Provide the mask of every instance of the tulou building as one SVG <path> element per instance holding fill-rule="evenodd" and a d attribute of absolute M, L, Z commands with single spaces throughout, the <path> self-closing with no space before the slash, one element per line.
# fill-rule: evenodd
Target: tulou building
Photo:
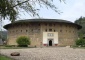
<path fill-rule="evenodd" d="M 16 21 L 12 23 L 5 25 L 4 28 L 8 30 L 8 37 L 7 44 L 10 45 L 17 45 L 16 40 L 17 38 L 21 36 L 25 36 L 29 37 L 31 42 L 31 46 L 38 46 L 36 47 L 45 46 L 67 46 L 72 45 L 74 44 L 76 39 L 78 38 L 78 34 L 77 33 L 80 28 L 81 30 L 81 26 L 76 24 L 69 21 L 67 21 L 59 19 L 28 19 L 26 20 L 22 20 Z"/>

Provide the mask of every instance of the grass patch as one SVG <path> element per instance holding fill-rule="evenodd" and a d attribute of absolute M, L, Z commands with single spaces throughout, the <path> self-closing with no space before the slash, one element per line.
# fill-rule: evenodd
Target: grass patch
<path fill-rule="evenodd" d="M 0 46 L 0 49 L 20 49 L 31 48 L 37 48 L 35 47 L 29 47 L 31 46 L 25 47 L 21 47 L 10 45 L 6 45 L 4 46 Z"/>
<path fill-rule="evenodd" d="M 82 46 L 74 45 L 76 46 L 72 46 L 70 47 L 76 49 L 77 48 L 81 49 L 85 49 L 85 47 L 80 47 Z"/>
<path fill-rule="evenodd" d="M 0 60 L 14 60 L 10 58 L 2 55 L 0 55 Z"/>

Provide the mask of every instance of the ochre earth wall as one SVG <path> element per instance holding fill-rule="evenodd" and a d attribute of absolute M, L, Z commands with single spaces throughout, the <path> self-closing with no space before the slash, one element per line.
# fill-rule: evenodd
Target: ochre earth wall
<path fill-rule="evenodd" d="M 7 44 L 10 45 L 17 45 L 16 40 L 19 36 L 26 36 L 30 38 L 31 42 L 31 46 L 42 46 L 43 44 L 42 45 L 43 37 L 43 32 L 51 32 L 48 30 L 52 29 L 52 32 L 58 32 L 58 46 L 62 46 L 73 45 L 74 44 L 76 39 L 78 38 L 77 31 L 78 31 L 77 26 L 72 24 L 66 23 L 50 23 L 44 22 L 42 23 L 29 23 L 15 24 L 9 27 L 8 30 L 8 39 Z"/>

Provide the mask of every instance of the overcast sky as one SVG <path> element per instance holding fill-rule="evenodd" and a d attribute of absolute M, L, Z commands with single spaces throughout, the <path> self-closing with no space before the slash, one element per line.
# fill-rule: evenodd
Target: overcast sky
<path fill-rule="evenodd" d="M 85 17 L 85 7 L 84 9 L 85 5 L 85 0 L 68 0 L 64 1 L 66 2 L 66 4 L 62 2 L 60 4 L 59 0 L 54 0 L 54 2 L 53 2 L 56 6 L 57 8 L 58 6 L 58 10 L 61 10 L 59 11 L 64 12 L 60 14 L 60 15 L 50 9 L 42 8 L 41 9 L 39 13 L 41 17 L 41 18 L 45 18 L 58 19 L 62 19 L 74 22 L 75 20 L 82 16 Z M 20 15 L 20 19 L 19 17 L 20 21 L 22 19 L 26 19 L 35 18 L 37 17 L 33 17 L 29 16 L 25 11 L 24 15 L 21 11 Z M 10 22 L 8 20 L 4 20 L 3 24 L 4 22 L 3 26 L 5 24 L 7 24 Z"/>

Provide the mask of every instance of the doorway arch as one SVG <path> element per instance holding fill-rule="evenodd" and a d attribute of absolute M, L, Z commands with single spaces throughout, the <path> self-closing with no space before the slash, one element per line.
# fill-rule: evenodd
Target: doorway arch
<path fill-rule="evenodd" d="M 52 46 L 52 40 L 49 40 L 49 46 Z"/>

